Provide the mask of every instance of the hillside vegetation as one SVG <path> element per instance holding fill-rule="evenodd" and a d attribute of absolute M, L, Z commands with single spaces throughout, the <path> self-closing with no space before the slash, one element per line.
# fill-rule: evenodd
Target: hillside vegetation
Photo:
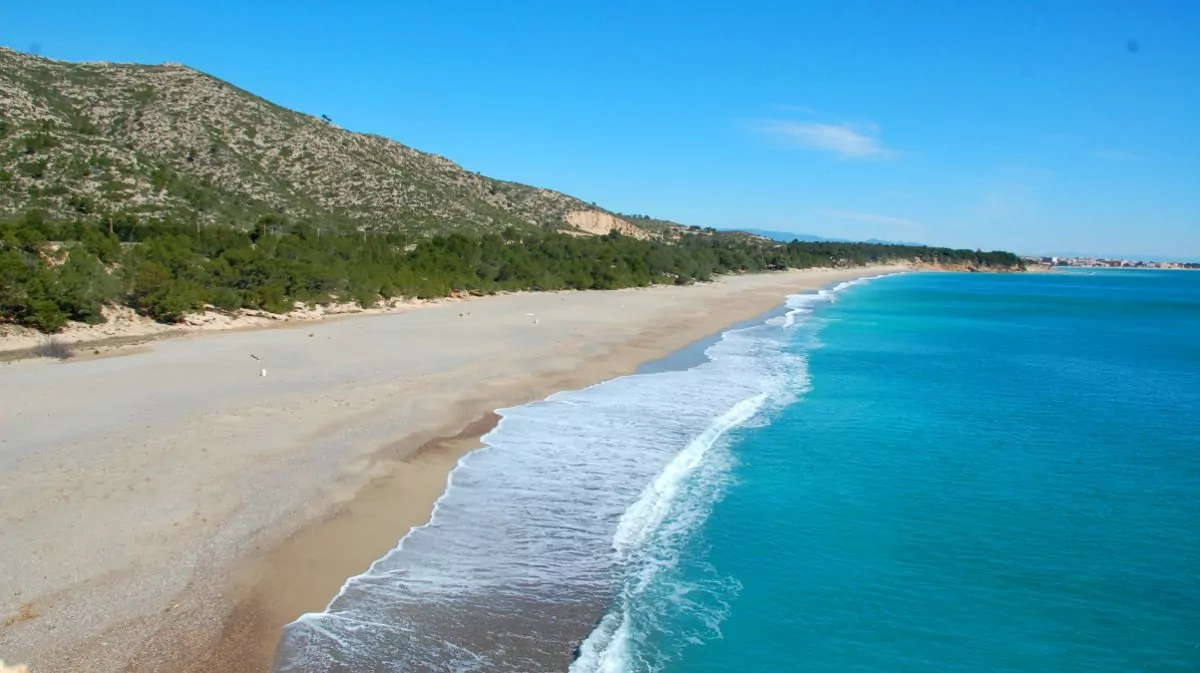
<path fill-rule="evenodd" d="M 71 64 L 0 49 L 0 321 L 53 333 L 70 321 L 101 323 L 104 306 L 123 305 L 166 323 L 201 309 L 287 311 L 298 305 L 350 300 L 365 306 L 387 299 L 520 290 L 601 289 L 710 280 L 716 274 L 818 266 L 835 267 L 906 261 L 971 268 L 1020 269 L 1020 259 L 1009 253 L 850 243 L 780 243 L 742 232 L 723 233 L 643 216 L 619 216 L 558 192 L 481 177 L 443 158 L 414 150 L 385 138 L 347 132 L 324 120 L 286 110 L 212 77 L 180 65 Z"/>
<path fill-rule="evenodd" d="M 297 304 L 352 300 L 365 306 L 396 297 L 433 298 L 452 294 L 524 290 L 607 289 L 665 283 L 686 284 L 724 273 L 815 267 L 841 267 L 907 261 L 997 269 L 1019 268 L 1019 260 L 1011 254 L 851 243 L 800 243 L 768 246 L 748 237 L 687 233 L 672 241 L 633 238 L 614 231 L 598 237 L 582 237 L 553 232 L 522 233 L 512 226 L 500 233 L 470 236 L 459 233 L 433 236 L 412 247 L 401 233 L 369 235 L 338 231 L 321 233 L 309 225 L 265 216 L 249 231 L 217 224 L 197 229 L 169 222 L 133 226 L 123 220 L 110 230 L 82 221 L 54 222 L 33 213 L 0 226 L 0 319 L 53 333 L 68 321 L 102 322 L 102 305 L 125 304 L 160 321 L 171 322 L 207 306 L 230 311 L 245 307 L 283 313 Z"/>
<path fill-rule="evenodd" d="M 572 213 L 598 210 L 582 201 L 554 191 L 483 177 L 439 156 L 418 151 L 384 137 L 348 132 L 327 120 L 288 110 L 187 66 L 59 62 L 0 48 L 0 212 L 18 212 L 37 207 L 57 217 L 122 212 L 151 218 L 170 217 L 178 221 L 249 226 L 260 214 L 275 213 L 326 224 L 415 234 L 453 230 L 471 233 L 497 232 L 510 225 L 525 229 L 575 229 L 567 217 Z"/>

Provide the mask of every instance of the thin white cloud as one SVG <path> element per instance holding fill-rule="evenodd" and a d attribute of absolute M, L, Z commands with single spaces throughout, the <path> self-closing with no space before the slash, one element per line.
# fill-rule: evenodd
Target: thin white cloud
<path fill-rule="evenodd" d="M 1097 149 L 1092 151 L 1091 156 L 1094 158 L 1107 161 L 1133 163 L 1146 161 L 1146 156 L 1139 154 L 1120 150 L 1106 149 Z"/>
<path fill-rule="evenodd" d="M 880 128 L 875 123 L 855 124 L 828 124 L 824 123 L 771 120 L 758 124 L 758 130 L 788 145 L 829 152 L 848 158 L 880 158 L 897 154 L 884 147 L 880 138 Z"/>
<path fill-rule="evenodd" d="M 906 228 L 920 228 L 920 224 L 912 220 L 892 216 L 832 209 L 823 209 L 816 212 L 820 215 L 841 219 Z"/>

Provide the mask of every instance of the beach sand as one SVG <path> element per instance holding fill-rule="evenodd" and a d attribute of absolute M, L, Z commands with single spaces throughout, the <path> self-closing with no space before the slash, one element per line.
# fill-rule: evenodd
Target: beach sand
<path fill-rule="evenodd" d="M 284 329 L 222 333 L 160 341 L 129 355 L 62 363 L 29 360 L 0 367 L 0 658 L 28 663 L 34 673 L 265 671 L 282 627 L 305 612 L 322 610 L 346 580 L 383 555 L 413 526 L 425 523 L 455 464 L 498 419 L 492 412 L 621 375 L 697 340 L 781 305 L 785 295 L 851 278 L 898 269 L 802 271 L 732 277 L 704 285 L 597 292 L 515 294 Z"/>

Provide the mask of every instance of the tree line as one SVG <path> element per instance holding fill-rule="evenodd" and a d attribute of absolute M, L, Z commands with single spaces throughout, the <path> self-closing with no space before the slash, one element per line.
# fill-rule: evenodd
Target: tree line
<path fill-rule="evenodd" d="M 453 232 L 412 241 L 400 233 L 366 233 L 344 229 L 324 230 L 311 223 L 268 213 L 248 229 L 219 225 L 199 227 L 167 218 L 142 222 L 134 214 L 68 221 L 50 219 L 37 210 L 0 222 L 0 321 L 30 326 L 48 334 L 60 330 L 70 319 L 94 324 L 104 321 L 101 306 L 122 304 L 164 323 L 211 306 L 219 310 L 256 309 L 284 313 L 300 302 L 354 301 L 366 306 L 391 298 L 437 298 L 459 293 L 604 289 L 707 281 L 720 274 L 817 267 L 852 266 L 913 260 L 984 267 L 1016 267 L 1021 261 L 1012 253 L 856 243 L 769 243 L 730 233 L 685 233 L 673 241 L 635 239 L 615 232 L 601 236 L 574 236 L 552 231 L 520 231 L 511 227 L 500 233 L 471 236 Z"/>

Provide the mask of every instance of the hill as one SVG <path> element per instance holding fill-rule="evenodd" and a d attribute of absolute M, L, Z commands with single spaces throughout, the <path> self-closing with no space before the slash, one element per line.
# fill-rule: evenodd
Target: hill
<path fill-rule="evenodd" d="M 646 231 L 578 199 L 550 190 L 488 178 L 467 170 L 443 157 L 422 152 L 383 137 L 345 131 L 327 120 L 289 110 L 182 64 L 147 65 L 61 62 L 0 48 L 0 215 L 38 208 L 57 218 L 117 212 L 196 223 L 247 226 L 265 213 L 361 229 L 428 233 L 432 231 L 498 232 L 509 226 L 606 234 L 612 227 L 634 237 L 647 237 Z"/>
<path fill-rule="evenodd" d="M 742 229 L 742 231 L 775 241 L 786 243 L 796 240 L 803 242 L 818 242 L 835 240 L 811 234 L 801 233 L 783 232 L 770 230 L 752 229 Z"/>
<path fill-rule="evenodd" d="M 229 314 L 247 310 L 283 313 L 335 301 L 366 307 L 393 300 L 522 290 L 597 289 L 706 281 L 717 275 L 812 266 L 837 267 L 904 262 L 981 269 L 1019 270 L 1021 260 L 1008 253 L 832 242 L 779 243 L 754 233 L 717 231 L 644 216 L 620 216 L 558 192 L 482 177 L 436 155 L 424 153 L 382 137 L 348 132 L 325 120 L 290 111 L 186 66 L 58 62 L 0 48 L 0 324 L 55 333 L 72 321 L 94 325 L 105 322 L 112 308 L 125 308 L 168 324 L 211 309 Z"/>
<path fill-rule="evenodd" d="M 876 245 L 886 245 L 916 247 L 923 247 L 925 243 L 905 241 L 892 241 L 873 238 L 869 239 L 856 241 L 852 239 L 824 237 L 812 234 L 775 231 L 771 230 L 749 229 L 741 229 L 741 231 L 779 242 L 786 243 L 796 240 L 803 242 L 858 242 Z"/>

